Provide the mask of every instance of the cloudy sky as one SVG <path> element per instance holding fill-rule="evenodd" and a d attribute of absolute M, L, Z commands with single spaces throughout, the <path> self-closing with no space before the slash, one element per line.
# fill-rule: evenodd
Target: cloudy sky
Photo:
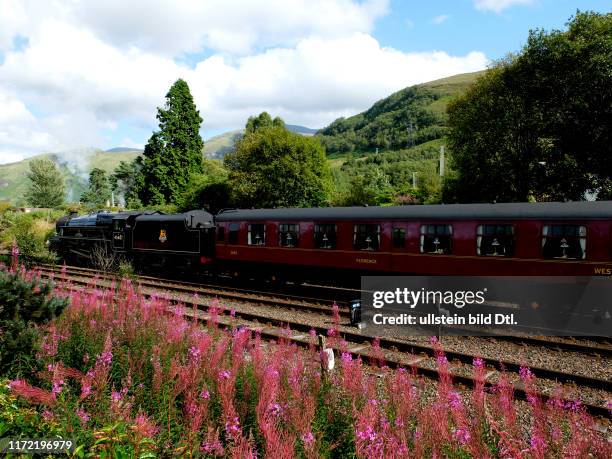
<path fill-rule="evenodd" d="M 156 107 L 163 104 L 166 91 L 178 77 L 188 82 L 204 121 L 202 133 L 206 137 L 243 126 L 247 117 L 265 110 L 289 123 L 319 128 L 341 116 L 348 116 L 367 109 L 373 102 L 403 87 L 447 76 L 484 69 L 489 61 L 521 48 L 530 28 L 561 28 L 576 9 L 606 11 L 609 1 L 595 0 L 143 0 L 0 0 L 0 163 L 16 161 L 35 154 L 89 147 L 111 148 L 117 146 L 142 147 L 156 126 Z"/>

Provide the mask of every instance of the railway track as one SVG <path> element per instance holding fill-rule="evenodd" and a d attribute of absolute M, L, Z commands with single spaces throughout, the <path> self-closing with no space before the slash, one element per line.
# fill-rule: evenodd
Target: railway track
<path fill-rule="evenodd" d="M 146 287 L 159 288 L 172 292 L 190 294 L 213 295 L 221 299 L 240 301 L 245 301 L 328 315 L 332 315 L 333 311 L 330 305 L 335 301 L 339 307 L 338 312 L 341 319 L 349 320 L 350 315 L 348 298 L 359 298 L 361 292 L 356 290 L 319 286 L 308 286 L 316 291 L 320 296 L 307 296 L 281 293 L 271 290 L 254 290 L 219 284 L 189 282 L 143 275 L 134 277 L 139 284 Z M 567 351 L 612 358 L 612 344 L 605 339 L 595 343 L 595 338 L 588 338 L 587 341 L 573 338 L 553 337 L 492 335 L 482 338 L 492 340 L 509 342 L 522 344 L 526 346 L 538 346 L 561 351 Z M 100 272 L 94 269 L 72 266 L 66 266 L 66 274 L 81 274 L 87 276 L 97 276 L 102 279 L 116 279 L 114 275 Z M 46 273 L 54 272 L 60 275 L 62 266 L 46 264 L 41 264 L 37 268 Z M 473 330 L 466 330 L 466 336 Z M 323 292 L 327 294 L 321 298 Z"/>
<path fill-rule="evenodd" d="M 185 304 L 185 315 L 194 315 L 196 319 L 205 321 L 210 317 L 203 310 L 208 304 L 194 297 L 194 293 L 223 298 L 238 302 L 245 302 L 287 307 L 292 307 L 303 312 L 330 315 L 331 307 L 320 304 L 307 304 L 312 298 L 298 300 L 289 296 L 276 297 L 264 296 L 264 292 L 246 293 L 241 290 L 229 292 L 189 283 L 167 286 L 168 281 L 149 277 L 137 277 L 140 287 L 176 294 L 190 294 L 190 299 L 168 296 L 169 300 Z M 376 354 L 389 367 L 410 366 L 424 376 L 439 378 L 438 369 L 435 363 L 436 351 L 433 346 L 387 338 L 379 339 L 380 350 L 375 349 L 372 344 L 373 338 L 358 331 L 342 327 L 340 333 L 345 344 L 342 349 L 367 362 Z M 242 311 L 237 307 L 234 317 L 228 317 L 230 310 L 221 311 L 226 314 L 218 319 L 223 326 L 243 326 L 258 332 L 265 338 L 275 340 L 282 338 L 301 346 L 310 346 L 314 343 L 311 333 L 326 335 L 330 327 L 315 326 L 307 321 L 282 319 L 256 312 Z M 578 375 L 557 370 L 530 366 L 531 370 L 539 379 L 553 383 L 566 383 L 583 387 L 612 392 L 612 381 L 591 376 Z M 450 372 L 456 382 L 469 386 L 475 383 L 470 375 L 474 354 L 445 350 L 445 355 L 450 364 Z M 98 273 L 94 269 L 66 268 L 65 278 L 61 279 L 86 289 Z M 485 380 L 490 387 L 499 379 L 501 369 L 518 372 L 520 365 L 514 362 L 502 360 L 498 362 L 487 361 L 488 367 Z M 588 403 L 584 407 L 592 414 L 609 418 L 610 410 L 602 404 Z M 98 275 L 98 286 L 110 287 L 115 279 L 111 276 Z M 47 267 L 41 266 L 41 273 L 46 276 L 56 276 L 60 270 L 56 267 Z M 527 392 L 520 382 L 515 382 L 515 393 L 520 397 L 526 398 Z M 551 395 L 544 390 L 539 394 L 544 400 Z M 530 338 L 531 343 L 542 343 L 539 339 Z M 142 291 L 145 296 L 150 296 L 155 293 Z"/>
<path fill-rule="evenodd" d="M 322 314 L 332 314 L 330 303 L 335 301 L 338 305 L 340 317 L 347 319 L 350 317 L 347 300 L 331 298 L 320 298 L 308 296 L 300 296 L 274 292 L 221 286 L 214 284 L 208 284 L 171 280 L 149 276 L 135 276 L 136 281 L 143 287 L 160 288 L 169 292 L 185 294 L 194 294 L 217 297 L 221 299 L 236 301 L 247 301 L 251 303 L 258 303 Z M 116 276 L 99 272 L 92 269 L 72 266 L 66 268 L 65 274 L 75 276 L 81 275 L 91 278 L 96 276 L 103 280 L 115 280 Z M 61 275 L 63 270 L 54 265 L 40 265 L 35 268 L 43 273 Z"/>

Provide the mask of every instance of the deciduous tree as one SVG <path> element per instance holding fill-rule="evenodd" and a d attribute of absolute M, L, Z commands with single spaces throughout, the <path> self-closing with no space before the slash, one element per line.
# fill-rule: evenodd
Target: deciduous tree
<path fill-rule="evenodd" d="M 65 191 L 64 178 L 54 162 L 48 159 L 32 159 L 29 164 L 30 170 L 27 176 L 29 180 L 28 188 L 25 196 L 28 204 L 38 207 L 57 207 L 64 203 L 65 195 Z"/>
<path fill-rule="evenodd" d="M 532 31 L 523 50 L 500 63 L 483 77 L 461 98 L 449 106 L 450 141 L 458 177 L 448 183 L 445 192 L 445 200 L 473 201 L 507 201 L 584 199 L 586 192 L 596 192 L 601 199 L 612 195 L 612 128 L 612 14 L 579 13 L 569 21 L 567 31 Z"/>
<path fill-rule="evenodd" d="M 331 175 L 323 148 L 317 139 L 305 137 L 288 131 L 280 119 L 271 120 L 265 112 L 255 118 L 249 119 L 245 135 L 238 141 L 235 152 L 226 156 L 225 165 L 230 171 L 229 180 L 235 204 L 242 207 L 305 207 L 326 205 L 331 191 Z"/>

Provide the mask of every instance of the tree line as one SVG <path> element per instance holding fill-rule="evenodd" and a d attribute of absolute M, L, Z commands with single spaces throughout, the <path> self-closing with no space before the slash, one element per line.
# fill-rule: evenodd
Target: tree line
<path fill-rule="evenodd" d="M 522 51 L 497 62 L 464 93 L 447 105 L 448 122 L 422 108 L 439 96 L 422 88 L 407 88 L 378 103 L 361 115 L 336 121 L 312 138 L 287 131 L 283 121 L 264 112 L 247 120 L 244 134 L 222 162 L 203 158 L 204 144 L 199 133 L 203 122 L 186 82 L 178 79 L 168 91 L 164 107 L 158 108 L 159 129 L 151 135 L 142 155 L 131 162 L 122 162 L 108 178 L 100 169 L 92 170 L 82 201 L 102 207 L 113 191 L 130 208 L 170 206 L 175 209 L 205 208 L 213 212 L 226 207 L 298 207 L 371 204 L 376 205 L 451 202 L 513 202 L 584 199 L 588 195 L 603 199 L 612 199 L 611 127 L 612 123 L 612 14 L 578 13 L 568 22 L 566 31 L 532 30 Z M 39 161 L 31 161 L 29 201 L 52 207 L 64 198 L 55 166 Z M 442 179 L 437 170 L 438 149 L 446 143 L 450 156 L 448 172 Z M 326 154 L 349 154 L 340 167 L 330 168 Z M 415 129 L 412 138 L 405 125 L 413 121 Z M 360 149 L 371 153 L 354 159 Z"/>

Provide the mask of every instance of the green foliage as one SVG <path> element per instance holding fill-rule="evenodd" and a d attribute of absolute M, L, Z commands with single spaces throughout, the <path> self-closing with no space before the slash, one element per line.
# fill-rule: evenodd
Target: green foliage
<path fill-rule="evenodd" d="M 156 458 L 155 447 L 155 442 L 149 438 L 140 438 L 132 433 L 125 422 L 119 422 L 112 425 L 106 426 L 95 432 L 94 437 L 96 440 L 92 448 L 92 452 L 98 457 L 102 459 L 108 458 L 111 459 L 129 459 L 133 458 L 144 459 L 149 459 Z"/>
<path fill-rule="evenodd" d="M 20 261 L 28 265 L 37 260 L 54 262 L 56 258 L 55 254 L 50 252 L 47 247 L 47 241 L 54 233 L 54 221 L 62 215 L 62 212 L 54 211 L 45 211 L 26 213 L 7 211 L 0 214 L 0 246 L 8 250 L 12 245 L 15 240 L 20 250 Z"/>
<path fill-rule="evenodd" d="M 37 366 L 37 360 L 35 356 L 35 350 L 39 335 L 37 329 L 31 325 L 45 323 L 57 316 L 67 305 L 67 300 L 51 296 L 53 288 L 52 284 L 35 279 L 28 280 L 15 273 L 0 271 L 0 374 L 13 377 L 26 373 L 32 373 Z"/>
<path fill-rule="evenodd" d="M 351 178 L 350 183 L 349 192 L 343 204 L 348 206 L 371 205 L 379 205 L 390 202 L 393 191 L 388 178 L 380 168 L 369 168 L 364 175 L 356 175 Z"/>
<path fill-rule="evenodd" d="M 245 134 L 253 133 L 257 130 L 266 127 L 274 127 L 285 128 L 285 124 L 283 120 L 279 117 L 272 118 L 268 113 L 264 111 L 260 115 L 256 116 L 249 117 L 246 124 L 245 130 Z"/>
<path fill-rule="evenodd" d="M 195 209 L 205 209 L 210 212 L 215 213 L 224 208 L 230 207 L 231 194 L 228 179 L 229 171 L 225 169 L 220 161 L 203 159 L 203 174 L 192 174 L 190 180 L 186 189 L 181 196 L 178 203 L 179 210 L 184 211 Z"/>
<path fill-rule="evenodd" d="M 612 158 L 610 154 L 612 114 L 612 14 L 579 13 L 568 24 L 567 31 L 532 31 L 521 53 L 500 62 L 484 76 L 462 97 L 449 106 L 450 141 L 458 177 L 448 182 L 445 191 L 445 201 L 453 200 L 466 202 L 548 200 L 583 200 L 586 192 L 599 192 L 600 198 L 610 197 L 612 186 Z"/>
<path fill-rule="evenodd" d="M 141 172 L 142 164 L 142 159 L 139 157 L 129 162 L 121 161 L 109 178 L 109 182 L 112 190 L 117 194 L 117 199 L 126 203 L 126 207 L 133 208 L 129 206 L 138 206 L 138 191 L 141 184 L 139 182 L 142 178 Z"/>
<path fill-rule="evenodd" d="M 26 407 L 13 396 L 8 389 L 8 380 L 0 380 L 0 438 L 49 438 L 60 436 L 62 432 L 58 425 L 47 421 L 33 408 Z"/>
<path fill-rule="evenodd" d="M 341 152 L 374 152 L 377 148 L 381 150 L 398 150 L 411 145 L 418 145 L 444 136 L 446 131 L 446 120 L 444 115 L 430 109 L 430 105 L 444 97 L 444 92 L 436 91 L 424 87 L 414 86 L 397 92 L 386 98 L 379 101 L 364 113 L 346 119 L 342 118 L 335 121 L 317 134 L 329 154 Z M 412 122 L 412 131 L 409 129 Z"/>
<path fill-rule="evenodd" d="M 438 168 L 439 149 L 442 141 L 432 141 L 407 150 L 381 152 L 357 159 L 352 158 L 344 162 L 340 168 L 334 171 L 334 182 L 338 191 L 334 201 L 334 205 L 386 205 L 391 204 L 398 205 L 422 203 L 439 203 L 441 199 L 442 180 L 439 175 Z M 413 188 L 413 173 L 416 184 Z"/>
<path fill-rule="evenodd" d="M 81 195 L 81 201 L 89 205 L 96 207 L 104 207 L 111 197 L 110 187 L 104 170 L 95 167 L 90 173 L 88 189 Z"/>
<path fill-rule="evenodd" d="M 51 208 L 60 206 L 64 202 L 65 194 L 64 178 L 54 162 L 45 158 L 32 160 L 29 164 L 31 170 L 27 175 L 29 183 L 25 196 L 27 202 L 31 205 L 37 207 Z"/>
<path fill-rule="evenodd" d="M 229 182 L 233 200 L 238 207 L 303 207 L 325 205 L 328 201 L 331 189 L 331 173 L 325 157 L 325 152 L 317 139 L 305 137 L 288 131 L 277 121 L 267 122 L 269 115 L 263 113 L 255 119 L 251 118 L 249 131 L 239 141 L 235 152 L 226 156 L 224 165 L 230 170 Z"/>
<path fill-rule="evenodd" d="M 145 147 L 142 165 L 142 174 L 141 183 L 138 187 L 138 196 L 143 203 L 152 205 L 169 203 L 174 204 L 178 203 L 182 194 L 186 188 L 191 174 L 202 174 L 202 160 L 203 142 L 199 133 L 202 120 L 196 107 L 188 86 L 184 80 L 179 79 L 172 86 L 166 96 L 166 103 L 164 108 L 158 108 L 157 118 L 160 130 L 153 134 Z"/>

